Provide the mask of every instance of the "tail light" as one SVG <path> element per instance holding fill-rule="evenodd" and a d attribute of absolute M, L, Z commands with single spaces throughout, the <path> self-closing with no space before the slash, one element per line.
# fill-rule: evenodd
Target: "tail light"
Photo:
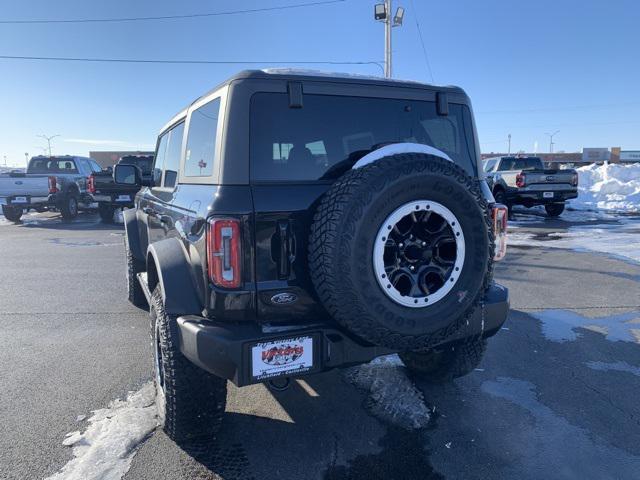
<path fill-rule="evenodd" d="M 578 173 L 574 173 L 572 176 L 571 181 L 571 185 L 577 187 L 578 185 Z"/>
<path fill-rule="evenodd" d="M 49 194 L 53 194 L 58 192 L 57 184 L 57 180 L 55 176 L 49 176 L 48 178 L 49 190 Z"/>
<path fill-rule="evenodd" d="M 94 194 L 96 193 L 95 183 L 95 179 L 93 176 L 89 176 L 87 179 L 87 191 L 88 189 L 89 193 Z"/>
<path fill-rule="evenodd" d="M 519 188 L 521 188 L 526 186 L 526 174 L 524 173 L 518 173 L 516 176 L 516 186 Z"/>
<path fill-rule="evenodd" d="M 207 261 L 209 278 L 215 285 L 225 288 L 238 288 L 241 283 L 241 246 L 240 221 L 235 219 L 223 219 L 215 218 L 209 220 L 207 234 Z"/>
<path fill-rule="evenodd" d="M 506 256 L 507 244 L 508 209 L 505 205 L 499 204 L 494 204 L 492 211 L 492 216 L 495 242 L 494 261 L 500 261 Z"/>

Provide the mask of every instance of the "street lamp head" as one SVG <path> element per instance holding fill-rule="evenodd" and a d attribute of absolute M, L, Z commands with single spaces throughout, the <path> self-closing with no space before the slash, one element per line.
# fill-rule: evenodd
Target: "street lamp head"
<path fill-rule="evenodd" d="M 401 26 L 403 22 L 404 12 L 405 14 L 405 9 L 402 7 L 398 7 L 395 15 L 393 21 L 394 26 Z"/>
<path fill-rule="evenodd" d="M 380 20 L 380 21 L 388 19 L 387 18 L 387 14 L 386 5 L 384 4 L 375 4 L 374 9 L 374 16 L 375 20 Z"/>

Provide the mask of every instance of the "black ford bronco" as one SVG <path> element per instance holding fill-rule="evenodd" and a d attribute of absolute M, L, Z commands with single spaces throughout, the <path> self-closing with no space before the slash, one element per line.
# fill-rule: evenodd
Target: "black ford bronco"
<path fill-rule="evenodd" d="M 218 428 L 225 408 L 227 379 L 239 386 L 285 379 L 367 362 L 383 354 L 398 353 L 410 371 L 438 383 L 469 373 L 479 363 L 488 337 L 494 335 L 505 321 L 509 307 L 507 289 L 492 282 L 493 262 L 505 256 L 506 208 L 495 203 L 482 174 L 477 137 L 469 99 L 462 89 L 372 78 L 271 70 L 241 72 L 191 104 L 163 127 L 158 139 L 151 183 L 136 195 L 134 208 L 124 212 L 128 297 L 133 304 L 150 310 L 159 416 L 168 435 L 178 441 L 212 435 Z M 140 169 L 121 163 L 113 171 L 117 183 L 141 186 Z"/>

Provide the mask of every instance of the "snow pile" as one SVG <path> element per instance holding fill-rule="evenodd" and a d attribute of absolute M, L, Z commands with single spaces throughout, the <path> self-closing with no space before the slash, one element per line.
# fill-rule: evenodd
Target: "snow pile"
<path fill-rule="evenodd" d="M 595 209 L 631 212 L 640 211 L 640 163 L 626 165 L 618 164 L 599 165 L 594 164 L 577 169 L 579 177 L 579 194 L 577 199 L 571 201 L 571 207 L 581 209 Z"/>
<path fill-rule="evenodd" d="M 426 427 L 430 419 L 430 410 L 426 405 L 422 394 L 408 377 L 405 366 L 397 355 L 389 355 L 387 356 L 379 357 L 367 364 L 347 369 L 345 374 L 348 381 L 357 387 L 369 393 L 365 405 L 376 417 L 394 424 L 406 429 L 417 429 Z"/>
<path fill-rule="evenodd" d="M 93 411 L 93 415 L 88 420 L 89 426 L 83 434 L 78 431 L 69 433 L 62 444 L 72 446 L 74 458 L 70 461 L 57 473 L 45 480 L 119 480 L 128 471 L 137 446 L 157 427 L 155 400 L 155 388 L 153 382 L 147 382 L 138 392 L 130 392 L 126 400 L 115 400 L 106 408 Z"/>

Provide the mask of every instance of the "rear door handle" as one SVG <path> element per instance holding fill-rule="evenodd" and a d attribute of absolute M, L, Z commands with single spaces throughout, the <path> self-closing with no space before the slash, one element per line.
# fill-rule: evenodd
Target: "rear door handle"
<path fill-rule="evenodd" d="M 155 211 L 149 207 L 143 207 L 142 209 L 143 213 L 147 214 L 149 216 L 155 216 Z"/>

